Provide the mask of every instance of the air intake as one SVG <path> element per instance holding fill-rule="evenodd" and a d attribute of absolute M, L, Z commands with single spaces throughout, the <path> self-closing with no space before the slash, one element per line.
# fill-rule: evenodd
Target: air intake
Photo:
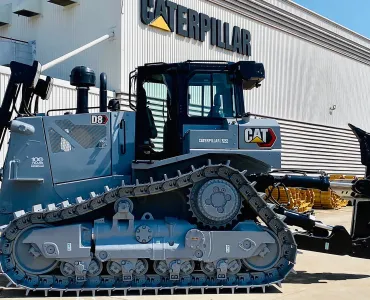
<path fill-rule="evenodd" d="M 27 17 L 31 17 L 36 16 L 41 14 L 41 9 L 42 5 L 41 1 L 43 0 L 23 0 L 16 6 L 15 7 L 13 11 L 14 14 L 21 15 Z"/>
<path fill-rule="evenodd" d="M 93 70 L 87 67 L 83 66 L 78 66 L 73 69 L 70 76 L 70 83 L 72 86 L 76 86 L 77 90 L 77 114 L 89 113 L 88 108 L 88 94 L 89 88 L 95 86 L 96 78 L 95 74 Z"/>
<path fill-rule="evenodd" d="M 65 7 L 66 6 L 67 6 L 78 3 L 80 1 L 76 0 L 48 0 L 48 2 L 54 4 Z"/>

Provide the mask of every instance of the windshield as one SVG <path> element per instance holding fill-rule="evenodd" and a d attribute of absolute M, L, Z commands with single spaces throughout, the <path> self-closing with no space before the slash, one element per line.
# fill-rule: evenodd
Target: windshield
<path fill-rule="evenodd" d="M 227 118 L 236 117 L 235 93 L 233 84 L 229 74 L 225 73 L 196 73 L 191 78 L 189 82 L 188 93 L 188 115 L 191 117 Z"/>

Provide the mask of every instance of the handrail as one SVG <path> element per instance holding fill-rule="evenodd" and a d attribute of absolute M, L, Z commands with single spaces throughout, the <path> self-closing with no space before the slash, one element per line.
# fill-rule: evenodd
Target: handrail
<path fill-rule="evenodd" d="M 111 34 L 107 34 L 93 41 L 62 56 L 42 66 L 41 72 L 43 72 L 48 69 L 82 52 L 114 36 L 114 32 L 109 33 Z"/>

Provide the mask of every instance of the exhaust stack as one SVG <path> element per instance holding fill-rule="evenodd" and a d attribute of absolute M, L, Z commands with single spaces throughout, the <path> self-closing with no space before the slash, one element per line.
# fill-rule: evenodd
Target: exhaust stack
<path fill-rule="evenodd" d="M 95 86 L 96 81 L 96 77 L 94 71 L 88 67 L 82 66 L 78 66 L 73 69 L 70 76 L 70 83 L 72 86 L 76 86 L 77 90 L 77 114 L 89 113 L 88 106 L 88 92 L 90 87 Z"/>

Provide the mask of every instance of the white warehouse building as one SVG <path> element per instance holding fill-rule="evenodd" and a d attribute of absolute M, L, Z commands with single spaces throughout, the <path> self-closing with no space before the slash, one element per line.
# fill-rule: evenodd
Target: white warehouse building
<path fill-rule="evenodd" d="M 114 37 L 48 70 L 43 74 L 68 81 L 71 70 L 78 65 L 90 66 L 97 74 L 107 72 L 110 96 L 122 99 L 122 109 L 127 109 L 127 95 L 129 91 L 129 73 L 144 63 L 196 60 L 236 61 L 245 60 L 263 62 L 266 72 L 266 78 L 261 87 L 245 93 L 245 110 L 260 117 L 276 118 L 281 125 L 283 149 L 282 166 L 287 169 L 323 170 L 332 173 L 363 175 L 364 169 L 360 161 L 360 152 L 358 143 L 348 126 L 349 122 L 370 132 L 368 99 L 370 92 L 370 40 L 288 0 L 104 0 L 2 0 L 0 6 L 0 63 L 1 67 L 0 96 L 4 95 L 6 79 L 10 75 L 6 68 L 12 59 L 30 64 L 35 60 L 45 64 L 79 47 L 114 31 Z M 43 109 L 62 107 L 75 107 L 75 94 L 67 82 L 57 81 L 49 105 L 43 105 Z M 159 130 L 163 125 L 162 112 L 155 115 Z M 163 109 L 159 100 L 153 100 L 153 104 Z M 160 93 L 154 91 L 151 97 L 160 98 Z M 161 148 L 161 142 L 158 138 L 156 146 Z M 96 90 L 92 89 L 91 93 L 96 98 Z"/>

